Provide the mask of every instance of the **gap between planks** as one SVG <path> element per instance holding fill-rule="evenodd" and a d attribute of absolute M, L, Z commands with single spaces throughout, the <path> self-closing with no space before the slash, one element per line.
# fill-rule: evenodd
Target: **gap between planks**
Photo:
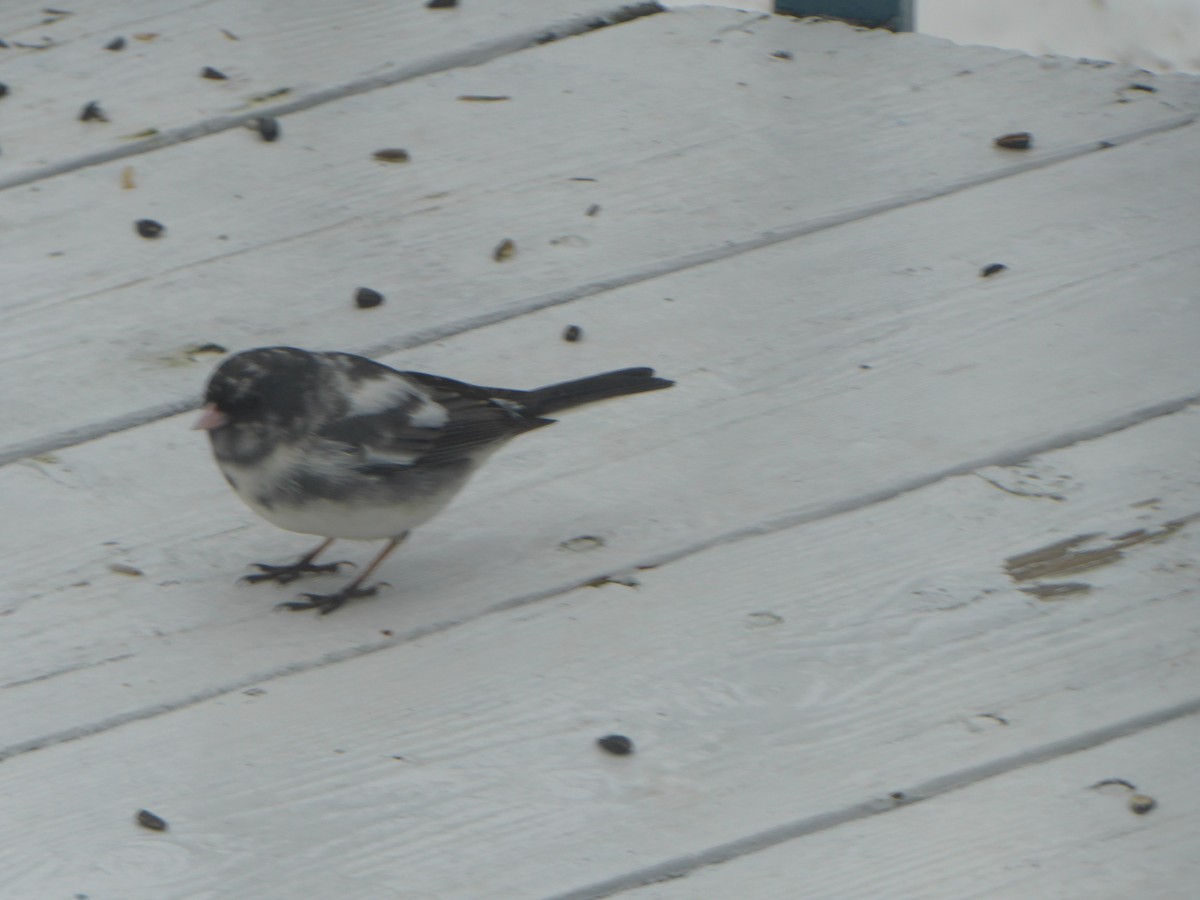
<path fill-rule="evenodd" d="M 837 810 L 802 819 L 693 854 L 671 860 L 551 897 L 546 900 L 596 900 L 639 887 L 686 876 L 701 868 L 726 862 L 808 835 L 934 798 L 1020 769 L 1091 749 L 1200 712 L 1200 697 L 1185 702 L 1128 719 L 1120 722 L 931 779 L 914 786 Z"/>
<path fill-rule="evenodd" d="M 750 527 L 739 528 L 635 562 L 633 569 L 650 569 L 686 558 L 712 548 L 794 528 L 876 505 L 991 466 L 1013 466 L 1040 455 L 1104 437 L 1187 409 L 1200 402 L 1199 394 L 1151 405 L 1104 421 L 1092 427 L 1068 431 L 1000 453 L 971 460 L 886 487 L 801 512 L 786 513 Z M 436 634 L 495 613 L 507 611 L 563 595 L 613 574 L 609 572 L 593 572 L 565 583 L 513 597 L 483 609 L 474 615 L 435 622 L 378 641 L 346 648 L 264 672 L 258 672 L 174 701 L 136 709 L 99 721 L 0 747 L 0 762 L 25 753 L 84 738 L 165 713 L 183 709 L 250 687 L 367 655 Z M 975 775 L 975 780 L 1010 770 L 1006 768 L 984 775 Z M 1160 712 L 1128 721 L 1149 720 Z M 1060 753 L 1073 752 L 1095 744 L 1087 744 Z M 1170 715 L 1174 718 L 1195 710 L 1189 709 Z M 821 827 L 829 827 L 849 819 L 839 819 Z M 0 689 L 17 686 L 19 682 L 0 686 Z M 828 815 L 836 817 L 849 814 L 845 811 Z M 46 674 L 50 678 L 67 669 Z M 850 808 L 865 815 L 860 806 Z M 99 665 L 114 661 L 110 659 L 94 664 Z M 955 787 L 969 783 L 955 782 Z"/>
<path fill-rule="evenodd" d="M 955 194 L 1007 178 L 1079 158 L 1090 153 L 1110 149 L 1155 135 L 1194 125 L 1200 116 L 1185 115 L 1107 138 L 1061 149 L 1046 156 L 955 181 L 935 189 L 906 193 L 840 213 L 765 232 L 748 239 L 733 241 L 554 292 L 532 297 L 515 310 L 500 311 L 459 319 L 397 339 L 346 350 L 370 357 L 409 350 L 474 330 L 573 302 L 615 289 L 634 285 L 901 209 Z M 156 405 L 99 422 L 12 445 L 0 455 L 0 467 L 30 456 L 56 451 L 200 408 L 199 399 L 192 397 Z M 310 97 L 285 105 L 290 113 L 319 103 Z M 1199 396 L 1168 402 L 1167 414 L 1199 400 Z M 98 164 L 129 154 L 107 152 L 86 165 Z M 235 123 L 201 132 L 206 135 L 250 120 L 257 116 L 238 116 Z M 366 86 L 360 90 L 340 89 L 342 97 L 372 89 Z M 1118 427 L 1125 427 L 1164 413 L 1152 413 Z M 165 140 L 147 150 L 191 139 Z M 403 79 L 388 75 L 387 85 Z M 581 33 L 601 27 L 593 24 Z M 0 190 L 12 186 L 0 181 Z M 1134 411 L 1130 416 L 1143 415 L 1144 411 Z"/>
<path fill-rule="evenodd" d="M 667 11 L 655 0 L 616 7 L 604 14 L 593 13 L 535 28 L 496 40 L 483 46 L 450 52 L 438 60 L 400 68 L 387 74 L 364 78 L 314 92 L 302 97 L 238 114 L 216 117 L 161 133 L 147 139 L 70 159 L 36 170 L 0 180 L 1 191 L 97 165 L 138 155 L 246 125 L 264 117 L 280 117 L 345 98 L 457 68 L 480 66 L 501 57 L 567 38 L 580 35 Z"/>

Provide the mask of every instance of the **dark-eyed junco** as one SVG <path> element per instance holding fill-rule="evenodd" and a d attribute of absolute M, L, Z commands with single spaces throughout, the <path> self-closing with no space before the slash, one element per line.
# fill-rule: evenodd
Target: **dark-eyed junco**
<path fill-rule="evenodd" d="M 342 352 L 311 352 L 286 346 L 247 350 L 222 361 L 208 383 L 203 411 L 194 428 L 208 430 L 217 465 L 240 498 L 263 518 L 284 529 L 321 536 L 326 540 L 294 563 L 285 565 L 252 564 L 261 570 L 246 580 L 288 583 L 307 573 L 335 572 L 340 564 L 313 562 L 335 539 L 387 539 L 384 549 L 361 574 L 341 590 L 329 595 L 301 594 L 306 599 L 280 604 L 287 609 L 332 612 L 350 599 L 374 594 L 377 587 L 362 584 L 409 532 L 445 507 L 479 466 L 497 449 L 519 434 L 553 423 L 548 414 L 599 400 L 670 387 L 674 382 L 656 377 L 650 368 L 628 368 L 526 391 L 477 386 L 418 372 L 401 372 L 365 358 Z"/>

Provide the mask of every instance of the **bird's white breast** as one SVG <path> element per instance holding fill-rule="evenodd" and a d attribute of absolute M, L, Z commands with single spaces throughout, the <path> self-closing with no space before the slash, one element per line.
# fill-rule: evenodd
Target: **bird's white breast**
<path fill-rule="evenodd" d="M 257 514 L 278 527 L 295 532 L 338 538 L 369 540 L 395 537 L 427 521 L 443 509 L 461 488 L 466 478 L 450 479 L 436 489 L 416 491 L 411 497 L 381 496 L 377 504 L 361 497 L 351 502 L 315 497 L 302 500 L 288 499 L 281 488 L 294 480 L 297 472 L 302 471 L 309 475 L 323 475 L 335 479 L 345 475 L 344 471 L 313 453 L 297 447 L 279 446 L 270 454 L 250 467 L 220 460 L 219 465 L 241 499 Z"/>

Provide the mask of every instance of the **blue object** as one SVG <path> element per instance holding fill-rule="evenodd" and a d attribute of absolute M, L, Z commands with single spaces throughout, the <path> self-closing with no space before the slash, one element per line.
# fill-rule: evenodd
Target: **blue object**
<path fill-rule="evenodd" d="M 841 19 L 860 25 L 888 28 L 893 31 L 914 31 L 914 0 L 775 0 L 775 12 L 796 16 L 824 16 Z"/>

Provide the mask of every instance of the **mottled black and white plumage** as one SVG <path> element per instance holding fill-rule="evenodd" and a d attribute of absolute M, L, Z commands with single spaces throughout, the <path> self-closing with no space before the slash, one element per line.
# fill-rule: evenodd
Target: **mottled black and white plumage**
<path fill-rule="evenodd" d="M 203 412 L 195 427 L 208 430 L 217 464 L 233 489 L 257 514 L 283 529 L 326 537 L 325 542 L 292 565 L 255 564 L 261 571 L 247 580 L 289 582 L 306 573 L 335 571 L 340 563 L 315 564 L 313 559 L 336 539 L 387 539 L 389 543 L 363 574 L 333 595 L 302 595 L 308 599 L 282 605 L 288 608 L 332 611 L 349 599 L 376 591 L 361 584 L 407 534 L 443 509 L 490 454 L 516 436 L 555 422 L 546 415 L 604 399 L 672 386 L 648 368 L 624 369 L 526 391 L 483 387 L 416 372 L 402 372 L 353 354 L 274 347 L 243 351 L 223 361 L 208 382 Z"/>

